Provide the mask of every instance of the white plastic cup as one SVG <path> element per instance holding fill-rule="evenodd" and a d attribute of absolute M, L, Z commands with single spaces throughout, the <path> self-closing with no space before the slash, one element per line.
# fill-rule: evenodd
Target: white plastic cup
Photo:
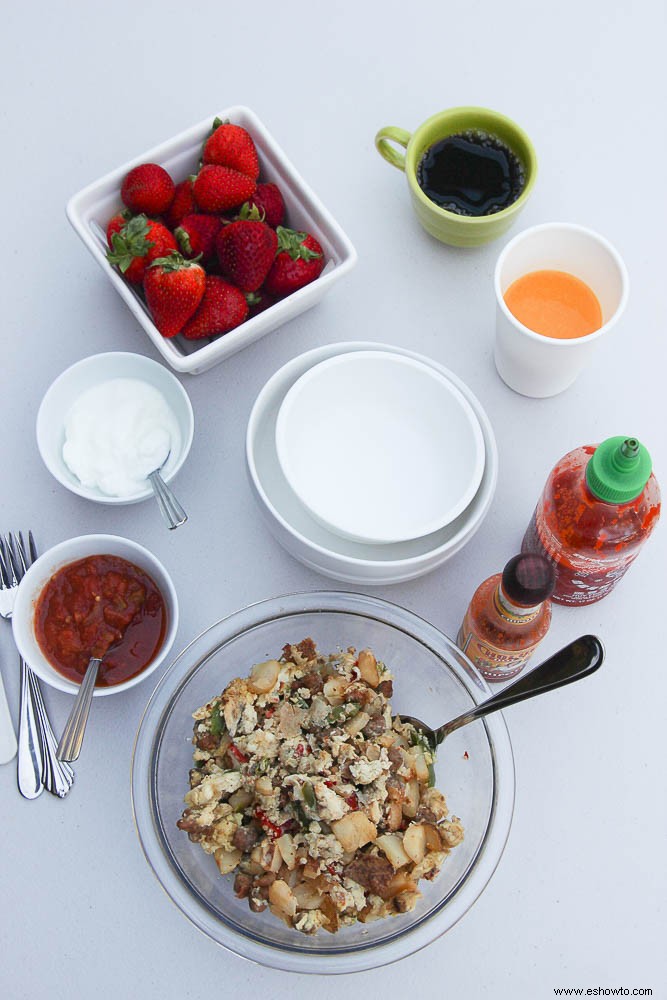
<path fill-rule="evenodd" d="M 558 394 L 570 386 L 587 364 L 599 340 L 611 330 L 625 309 L 628 293 L 628 275 L 620 255 L 605 239 L 593 231 L 577 225 L 564 223 L 549 223 L 530 228 L 520 233 L 507 244 L 499 256 L 495 269 L 494 282 L 497 305 L 496 316 L 495 362 L 500 377 L 514 391 L 530 397 L 547 397 Z M 551 338 L 532 331 L 517 320 L 505 303 L 504 294 L 513 282 L 529 272 L 546 269 L 565 271 L 578 277 L 590 287 L 597 297 L 601 307 L 603 324 L 599 329 L 583 337 L 568 339 Z"/>

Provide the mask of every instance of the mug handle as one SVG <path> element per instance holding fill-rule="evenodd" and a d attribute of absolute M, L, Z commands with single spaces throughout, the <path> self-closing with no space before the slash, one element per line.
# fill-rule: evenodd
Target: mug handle
<path fill-rule="evenodd" d="M 405 169 L 405 157 L 389 145 L 389 141 L 394 142 L 406 148 L 411 138 L 411 134 L 405 130 L 397 127 L 389 126 L 381 129 L 375 136 L 375 144 L 378 151 L 383 158 L 393 166 L 404 171 Z"/>

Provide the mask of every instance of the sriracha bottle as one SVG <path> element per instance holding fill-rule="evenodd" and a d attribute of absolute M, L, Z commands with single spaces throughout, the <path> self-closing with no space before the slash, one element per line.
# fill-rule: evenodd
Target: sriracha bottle
<path fill-rule="evenodd" d="M 637 439 L 618 436 L 607 439 L 599 445 L 586 445 L 571 451 L 560 460 L 550 474 L 523 540 L 522 551 L 544 555 L 552 561 L 556 571 L 556 583 L 552 598 L 555 603 L 574 606 L 591 604 L 606 596 L 622 577 L 655 527 L 660 513 L 660 492 L 648 451 Z"/>
<path fill-rule="evenodd" d="M 482 582 L 473 595 L 457 637 L 457 643 L 488 681 L 503 681 L 518 675 L 548 630 L 551 619 L 551 607 L 549 598 L 554 586 L 555 576 L 551 562 L 540 555 L 520 554 L 513 557 L 506 565 L 503 570 Z"/>

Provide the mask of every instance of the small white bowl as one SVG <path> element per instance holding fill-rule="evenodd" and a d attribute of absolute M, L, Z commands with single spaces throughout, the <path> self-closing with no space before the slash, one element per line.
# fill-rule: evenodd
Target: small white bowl
<path fill-rule="evenodd" d="M 486 413 L 472 392 L 458 377 L 436 362 L 403 348 L 369 342 L 348 342 L 320 347 L 294 358 L 273 375 L 261 390 L 251 411 L 246 438 L 246 459 L 252 491 L 267 526 L 278 542 L 295 558 L 308 567 L 330 578 L 347 583 L 380 586 L 405 582 L 419 577 L 437 568 L 461 549 L 475 534 L 489 510 L 496 488 L 498 469 L 498 456 L 493 431 Z M 451 380 L 469 401 L 481 425 L 485 448 L 486 460 L 481 484 L 469 507 L 453 522 L 434 534 L 412 541 L 379 546 L 350 541 L 329 531 L 313 519 L 296 497 L 283 475 L 277 455 L 275 440 L 276 421 L 284 396 L 297 379 L 314 365 L 327 358 L 357 350 L 393 351 L 431 365 Z"/>
<path fill-rule="evenodd" d="M 468 506 L 480 485 L 484 466 L 484 443 L 480 424 L 471 406 L 459 389 L 437 369 L 413 358 L 387 351 L 362 351 L 334 356 L 312 367 L 298 379 L 285 395 L 276 424 L 276 447 L 282 471 L 296 495 L 316 520 L 338 535 L 367 544 L 391 544 L 427 536 L 455 520 Z"/>
<path fill-rule="evenodd" d="M 64 371 L 52 384 L 45 394 L 37 415 L 36 428 L 38 449 L 47 468 L 60 483 L 73 493 L 99 503 L 111 505 L 125 505 L 145 500 L 153 495 L 148 480 L 145 489 L 131 496 L 109 496 L 98 489 L 84 486 L 70 470 L 63 459 L 64 425 L 66 416 L 73 403 L 86 390 L 108 380 L 118 378 L 131 378 L 143 380 L 161 392 L 174 414 L 180 430 L 180 444 L 172 450 L 161 475 L 167 483 L 176 476 L 186 459 L 192 443 L 194 431 L 194 415 L 188 395 L 178 380 L 161 364 L 143 356 L 128 352 L 111 352 L 91 356 L 76 363 Z"/>
<path fill-rule="evenodd" d="M 141 154 L 72 196 L 67 206 L 67 215 L 73 227 L 165 360 L 176 371 L 200 374 L 315 305 L 332 286 L 353 267 L 357 259 L 356 251 L 345 233 L 293 166 L 281 148 L 253 111 L 243 106 L 234 106 L 219 112 L 218 117 L 244 127 L 251 135 L 257 148 L 261 167 L 260 182 L 275 182 L 283 193 L 288 224 L 293 228 L 311 233 L 321 243 L 326 259 L 326 266 L 319 278 L 222 336 L 191 342 L 180 336 L 167 340 L 158 331 L 142 298 L 107 261 L 105 233 L 108 220 L 123 207 L 120 197 L 121 184 L 128 171 L 140 163 L 155 162 L 163 166 L 177 183 L 197 171 L 203 142 L 209 134 L 214 115 L 163 143 Z"/>
<path fill-rule="evenodd" d="M 68 680 L 51 665 L 42 652 L 34 633 L 34 612 L 36 603 L 44 586 L 59 569 L 68 564 L 95 555 L 114 555 L 123 558 L 144 570 L 153 580 L 162 594 L 167 612 L 167 626 L 161 648 L 153 661 L 138 674 L 127 681 L 107 687 L 95 688 L 94 697 L 116 694 L 135 686 L 155 671 L 165 660 L 173 644 L 178 629 L 179 613 L 177 595 L 172 581 L 163 564 L 148 550 L 134 541 L 118 536 L 103 534 L 92 534 L 73 538 L 54 546 L 37 559 L 27 571 L 19 585 L 12 617 L 13 636 L 20 654 L 39 677 L 54 688 L 75 695 L 80 686 Z"/>

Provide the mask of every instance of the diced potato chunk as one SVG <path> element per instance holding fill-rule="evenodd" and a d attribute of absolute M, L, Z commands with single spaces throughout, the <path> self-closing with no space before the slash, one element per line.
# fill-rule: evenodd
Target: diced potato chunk
<path fill-rule="evenodd" d="M 297 901 L 298 908 L 309 910 L 320 908 L 323 899 L 323 895 L 312 883 L 306 882 L 299 882 L 294 887 L 292 891 Z"/>
<path fill-rule="evenodd" d="M 401 893 L 418 891 L 417 882 L 405 873 L 399 871 L 394 876 L 390 883 L 387 885 L 384 898 L 387 899 L 395 896 Z"/>
<path fill-rule="evenodd" d="M 398 834 L 386 834 L 377 838 L 375 843 L 384 853 L 394 869 L 396 870 L 410 864 L 411 859 L 404 848 L 401 836 Z"/>
<path fill-rule="evenodd" d="M 412 819 L 416 814 L 417 809 L 419 805 L 420 796 L 419 785 L 417 779 L 411 779 L 406 783 L 405 790 L 405 795 L 402 807 L 404 815 Z"/>
<path fill-rule="evenodd" d="M 276 840 L 275 844 L 280 852 L 282 858 L 290 871 L 294 869 L 296 862 L 296 846 L 293 837 L 289 834 L 284 834 Z"/>
<path fill-rule="evenodd" d="M 221 875 L 229 874 L 237 867 L 242 857 L 242 851 L 236 850 L 231 851 L 220 848 L 214 852 L 214 859 Z"/>
<path fill-rule="evenodd" d="M 360 711 L 358 713 L 346 722 L 343 728 L 350 736 L 354 736 L 361 731 L 370 719 L 370 717 L 366 712 Z"/>
<path fill-rule="evenodd" d="M 326 699 L 332 705 L 337 705 L 342 703 L 346 689 L 349 683 L 344 677 L 335 676 L 327 679 L 324 685 L 323 692 Z"/>
<path fill-rule="evenodd" d="M 269 903 L 284 916 L 291 918 L 295 915 L 297 907 L 297 898 L 284 880 L 276 879 L 269 888 Z"/>
<path fill-rule="evenodd" d="M 244 809 L 252 803 L 254 798 L 253 794 L 247 789 L 240 788 L 229 797 L 229 803 L 235 811 Z"/>
<path fill-rule="evenodd" d="M 250 690 L 257 694 L 264 694 L 269 692 L 273 689 L 277 682 L 280 670 L 280 663 L 276 660 L 268 660 L 253 666 L 250 677 L 247 683 Z"/>
<path fill-rule="evenodd" d="M 440 835 L 436 827 L 431 824 L 423 824 L 423 828 L 425 833 L 425 841 L 427 851 L 440 851 L 442 848 L 442 843 Z"/>
<path fill-rule="evenodd" d="M 422 861 L 426 851 L 426 832 L 424 827 L 412 822 L 406 831 L 403 837 L 403 847 L 405 852 L 414 863 L 418 864 Z"/>
<path fill-rule="evenodd" d="M 427 764 L 424 753 L 421 751 L 414 751 L 414 770 L 418 781 L 422 784 L 428 784 L 429 778 L 429 773 Z"/>
<path fill-rule="evenodd" d="M 255 779 L 255 793 L 258 795 L 270 796 L 273 791 L 273 787 L 271 778 L 265 775 Z"/>
<path fill-rule="evenodd" d="M 391 831 L 399 830 L 403 821 L 403 815 L 400 801 L 390 801 L 387 806 L 387 811 L 386 822 L 387 828 Z"/>
<path fill-rule="evenodd" d="M 377 836 L 377 828 L 362 811 L 354 811 L 347 814 L 340 819 L 331 823 L 331 829 L 345 851 L 354 851 L 375 840 Z"/>
<path fill-rule="evenodd" d="M 376 688 L 380 681 L 380 676 L 377 664 L 376 658 L 372 652 L 366 648 L 360 651 L 358 658 L 358 666 L 362 679 L 372 687 Z"/>

